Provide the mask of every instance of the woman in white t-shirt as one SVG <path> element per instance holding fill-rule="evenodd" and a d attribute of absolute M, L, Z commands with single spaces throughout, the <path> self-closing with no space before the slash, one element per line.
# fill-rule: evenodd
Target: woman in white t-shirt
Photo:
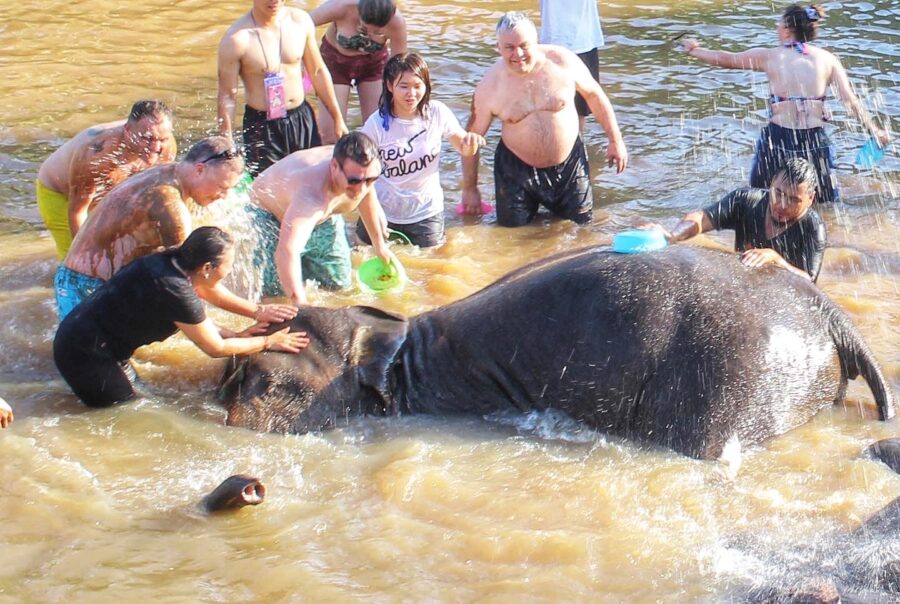
<path fill-rule="evenodd" d="M 415 245 L 426 247 L 438 245 L 442 241 L 444 232 L 443 193 L 439 178 L 439 163 L 442 140 L 447 140 L 464 156 L 472 156 L 486 143 L 482 136 L 464 130 L 455 116 L 445 104 L 430 99 L 431 81 L 426 62 L 417 53 L 401 53 L 391 58 L 386 64 L 383 75 L 383 89 L 378 110 L 368 118 L 361 130 L 377 144 L 382 166 L 381 178 L 375 184 L 377 196 L 387 218 L 389 228 L 402 233 Z M 363 242 L 371 243 L 365 230 L 359 222 L 356 233 Z"/>

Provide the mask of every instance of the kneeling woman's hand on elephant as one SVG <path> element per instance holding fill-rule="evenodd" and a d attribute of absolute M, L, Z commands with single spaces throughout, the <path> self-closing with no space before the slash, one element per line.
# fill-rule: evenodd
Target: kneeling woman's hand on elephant
<path fill-rule="evenodd" d="M 265 337 L 266 339 L 264 350 L 269 351 L 277 351 L 293 353 L 298 353 L 309 345 L 310 339 L 305 331 L 297 332 L 290 332 L 289 326 L 283 329 L 275 332 Z"/>
<path fill-rule="evenodd" d="M 296 315 L 298 310 L 295 306 L 287 304 L 258 304 L 254 319 L 259 323 L 279 323 L 293 319 Z"/>

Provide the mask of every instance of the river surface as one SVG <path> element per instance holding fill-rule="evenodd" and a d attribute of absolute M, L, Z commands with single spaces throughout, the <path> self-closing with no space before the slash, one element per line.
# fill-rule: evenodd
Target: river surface
<path fill-rule="evenodd" d="M 174 107 L 180 149 L 214 130 L 217 44 L 224 29 L 250 6 L 237 0 L 121 3 L 90 0 L 0 0 L 0 269 L 0 394 L 15 406 L 16 422 L 0 435 L 0 602 L 93 601 L 537 601 L 646 602 L 723 601 L 755 580 L 766 582 L 786 574 L 785 559 L 805 563 L 801 547 L 855 526 L 900 494 L 900 476 L 857 453 L 876 439 L 900 435 L 900 424 L 874 421 L 871 395 L 864 383 L 852 383 L 845 404 L 823 410 L 810 424 L 748 451 L 735 478 L 715 462 L 701 462 L 604 437 L 557 416 L 359 419 L 328 433 L 286 437 L 228 428 L 213 393 L 223 362 L 209 359 L 181 337 L 138 351 L 136 366 L 154 397 L 104 410 L 86 410 L 55 372 L 50 350 L 56 323 L 51 286 L 55 265 L 53 246 L 37 215 L 33 182 L 41 161 L 64 141 L 89 125 L 119 118 L 137 98 L 161 97 Z M 671 220 L 745 183 L 755 139 L 765 119 L 766 82 L 752 73 L 711 69 L 672 50 L 668 38 L 691 31 L 708 45 L 733 49 L 773 44 L 776 7 L 767 2 L 645 2 L 603 2 L 602 82 L 616 109 L 632 161 L 622 176 L 603 166 L 604 135 L 591 120 L 586 135 L 596 188 L 595 223 L 584 228 L 547 219 L 517 230 L 498 229 L 491 218 L 459 220 L 451 210 L 459 198 L 460 161 L 449 149 L 441 157 L 447 200 L 448 243 L 430 251 L 397 250 L 412 280 L 402 292 L 377 298 L 354 291 L 339 294 L 311 291 L 311 302 L 331 306 L 363 302 L 410 315 L 459 299 L 530 260 L 575 247 L 609 242 L 612 233 L 647 220 Z M 831 239 L 819 285 L 848 312 L 880 359 L 896 392 L 900 389 L 900 237 L 896 146 L 873 172 L 856 169 L 852 159 L 866 137 L 838 103 L 832 101 L 843 204 L 822 209 Z M 537 2 L 403 0 L 412 49 L 422 52 L 431 68 L 435 92 L 464 121 L 473 87 L 494 57 L 493 26 L 502 9 L 536 10 Z M 866 104 L 896 129 L 900 108 L 900 0 L 832 4 L 819 43 L 840 54 Z M 225 477 L 240 472 L 259 476 L 270 488 L 266 503 L 234 515 L 209 518 L 195 512 L 195 503 Z M 480 180 L 487 200 L 494 196 L 488 151 Z M 700 245 L 731 246 L 729 234 L 700 239 Z M 487 137 L 492 149 L 499 135 L 496 126 Z M 350 127 L 360 123 L 354 106 Z"/>

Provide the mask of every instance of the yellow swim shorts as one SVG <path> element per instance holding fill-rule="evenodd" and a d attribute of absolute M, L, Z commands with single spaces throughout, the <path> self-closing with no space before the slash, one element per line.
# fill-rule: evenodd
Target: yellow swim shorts
<path fill-rule="evenodd" d="M 44 222 L 51 234 L 55 242 L 59 259 L 64 259 L 73 241 L 68 218 L 68 201 L 66 196 L 43 185 L 40 181 L 36 179 L 36 194 L 38 210 Z"/>

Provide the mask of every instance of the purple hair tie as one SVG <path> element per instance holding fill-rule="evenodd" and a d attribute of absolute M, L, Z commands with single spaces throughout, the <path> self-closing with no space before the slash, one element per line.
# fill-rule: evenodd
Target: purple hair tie
<path fill-rule="evenodd" d="M 818 13 L 814 8 L 810 6 L 805 8 L 805 13 L 809 21 L 818 21 L 820 17 Z"/>

